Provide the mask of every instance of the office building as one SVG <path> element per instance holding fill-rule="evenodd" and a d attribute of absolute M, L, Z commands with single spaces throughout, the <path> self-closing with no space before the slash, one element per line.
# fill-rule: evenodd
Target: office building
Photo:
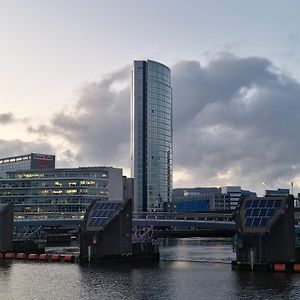
<path fill-rule="evenodd" d="M 22 170 L 18 171 L 8 171 L 5 176 L 5 179 L 0 179 L 0 203 L 14 202 L 15 219 L 42 219 L 53 218 L 57 219 L 64 218 L 83 218 L 85 212 L 92 200 L 115 201 L 122 201 L 124 193 L 124 181 L 122 175 L 122 169 L 109 167 L 81 167 L 77 168 L 37 169 Z"/>
<path fill-rule="evenodd" d="M 290 191 L 289 189 L 279 188 L 276 190 L 266 190 L 265 192 L 265 196 L 268 197 L 272 196 L 277 197 L 282 196 L 286 196 L 290 195 Z"/>
<path fill-rule="evenodd" d="M 220 211 L 230 210 L 234 210 L 236 208 L 237 204 L 242 196 L 249 198 L 250 197 L 256 197 L 256 193 L 250 191 L 244 190 L 239 186 L 227 186 L 222 188 L 214 187 L 207 187 L 185 188 L 177 188 L 173 190 L 173 210 L 179 212 L 187 211 L 188 212 Z"/>
<path fill-rule="evenodd" d="M 134 182 L 133 178 L 128 178 L 125 176 L 123 176 L 123 197 L 124 201 L 131 200 L 133 201 L 134 193 Z"/>
<path fill-rule="evenodd" d="M 181 212 L 199 212 L 212 211 L 216 209 L 216 202 L 221 196 L 221 190 L 216 187 L 198 187 L 196 188 L 177 188 L 173 190 L 173 203 L 174 211 Z"/>
<path fill-rule="evenodd" d="M 149 60 L 145 61 L 135 61 L 133 66 L 132 77 L 131 116 L 131 147 L 132 177 L 134 177 L 134 210 L 139 212 L 144 211 L 157 212 L 171 210 L 172 188 L 172 175 L 173 165 L 172 158 L 173 154 L 172 145 L 172 91 L 170 81 L 170 69 L 164 65 L 154 61 Z"/>
<path fill-rule="evenodd" d="M 226 200 L 224 201 L 225 205 L 225 209 L 234 210 L 236 207 L 240 199 L 242 192 L 241 187 L 239 186 L 224 186 L 226 187 L 221 187 L 222 197 Z"/>
<path fill-rule="evenodd" d="M 30 169 L 54 169 L 55 167 L 55 156 L 53 155 L 45 154 L 32 153 L 24 155 L 2 158 L 0 160 L 0 178 L 5 178 L 6 176 L 6 172 L 11 171 L 23 170 Z"/>

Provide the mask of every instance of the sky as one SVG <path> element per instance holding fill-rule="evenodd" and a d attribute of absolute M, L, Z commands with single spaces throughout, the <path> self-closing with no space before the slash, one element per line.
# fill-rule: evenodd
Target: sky
<path fill-rule="evenodd" d="M 159 0 L 146 1 L 136 0 L 120 1 L 80 0 L 16 0 L 0 1 L 0 158 L 32 152 L 56 154 L 58 167 L 72 167 L 92 165 L 107 165 L 124 168 L 124 175 L 129 175 L 130 72 L 133 59 L 153 59 L 168 65 L 172 73 L 174 128 L 174 187 L 240 185 L 244 188 L 262 193 L 265 188 L 289 188 L 294 181 L 294 192 L 300 192 L 300 142 L 298 130 L 300 123 L 300 40 L 299 1 L 271 1 L 197 0 L 193 1 Z"/>

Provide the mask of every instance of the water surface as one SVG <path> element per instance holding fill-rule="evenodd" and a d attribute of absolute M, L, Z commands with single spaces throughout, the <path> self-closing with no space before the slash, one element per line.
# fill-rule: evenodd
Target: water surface
<path fill-rule="evenodd" d="M 0 299 L 10 300 L 29 299 L 134 299 L 226 299 L 300 299 L 300 274 L 270 273 L 255 273 L 244 271 L 232 271 L 230 262 L 234 257 L 230 240 L 218 239 L 191 238 L 176 240 L 169 239 L 163 242 L 161 248 L 161 261 L 157 264 L 136 265 L 120 264 L 107 265 L 98 267 L 80 266 L 76 264 L 23 262 L 17 261 L 0 263 Z"/>

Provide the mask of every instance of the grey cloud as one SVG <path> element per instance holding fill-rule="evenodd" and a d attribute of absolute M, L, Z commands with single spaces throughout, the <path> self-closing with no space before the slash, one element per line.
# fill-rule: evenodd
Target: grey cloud
<path fill-rule="evenodd" d="M 53 148 L 50 144 L 43 142 L 25 142 L 21 140 L 18 139 L 14 140 L 6 140 L 0 139 L 0 157 L 7 157 L 30 153 L 34 152 L 41 153 L 47 153 L 51 154 L 55 152 Z"/>
<path fill-rule="evenodd" d="M 300 175 L 300 142 L 298 136 L 300 104 L 300 83 L 279 70 L 267 59 L 259 57 L 238 58 L 230 54 L 222 54 L 210 61 L 207 65 L 203 66 L 197 61 L 181 61 L 172 67 L 172 79 L 174 106 L 174 170 L 189 175 L 188 180 L 177 181 L 175 186 L 196 186 L 238 184 L 250 189 L 257 190 L 262 189 L 261 182 L 266 180 L 270 187 L 283 187 Z M 31 132 L 43 132 L 62 136 L 72 144 L 79 146 L 79 153 L 76 159 L 80 165 L 91 163 L 129 167 L 130 84 L 120 89 L 113 88 L 121 81 L 130 81 L 130 69 L 127 67 L 108 75 L 101 81 L 86 84 L 79 92 L 77 101 L 74 101 L 75 114 L 63 112 L 56 114 L 49 125 L 42 124 L 38 129 L 30 128 Z"/>
<path fill-rule="evenodd" d="M 113 85 L 130 79 L 130 69 L 127 65 L 126 67 L 116 72 L 107 75 L 105 78 L 98 82 L 87 83 L 80 89 L 77 100 L 74 104 L 75 112 L 71 114 L 65 112 L 61 112 L 53 116 L 50 126 L 43 124 L 36 128 L 30 127 L 27 128 L 31 133 L 54 134 L 62 136 L 71 143 L 79 147 L 79 153 L 76 159 L 80 165 L 89 164 L 99 164 L 119 166 L 128 166 L 129 162 L 129 135 L 130 131 L 129 127 L 130 109 L 130 89 L 128 85 L 118 89 Z"/>
<path fill-rule="evenodd" d="M 4 125 L 8 124 L 13 123 L 15 122 L 15 118 L 13 114 L 11 113 L 4 113 L 0 114 L 0 124 Z"/>
<path fill-rule="evenodd" d="M 257 190 L 261 189 L 261 182 L 266 181 L 273 187 L 280 185 L 285 186 L 300 174 L 300 156 L 299 151 L 300 143 L 297 134 L 300 123 L 298 114 L 300 110 L 300 87 L 299 82 L 277 70 L 268 59 L 256 57 L 240 58 L 230 55 L 226 55 L 218 58 L 203 67 L 197 62 L 181 62 L 173 67 L 174 103 L 174 151 L 175 169 L 186 169 L 192 176 L 195 185 L 204 185 L 208 182 L 219 184 L 239 184 Z"/>
<path fill-rule="evenodd" d="M 55 154 L 55 144 L 54 146 L 46 142 L 42 141 L 34 141 L 26 142 L 19 139 L 11 140 L 6 140 L 0 139 L 0 157 L 2 158 L 21 155 L 23 154 L 36 153 Z M 72 160 L 75 160 L 73 155 L 71 151 L 67 150 L 61 154 L 59 160 L 56 159 L 56 167 L 72 167 Z"/>

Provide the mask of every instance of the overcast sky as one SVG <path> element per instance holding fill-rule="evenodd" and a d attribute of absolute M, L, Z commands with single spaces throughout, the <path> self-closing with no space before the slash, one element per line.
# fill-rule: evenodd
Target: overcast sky
<path fill-rule="evenodd" d="M 58 166 L 109 165 L 124 168 L 124 173 L 129 175 L 129 135 L 130 67 L 134 59 L 154 59 L 171 67 L 174 110 L 174 187 L 238 185 L 262 193 L 264 188 L 289 188 L 294 181 L 296 192 L 300 191 L 300 140 L 298 131 L 300 123 L 300 1 L 245 1 L 215 0 L 199 1 L 154 0 L 148 1 L 134 0 L 124 1 L 34 0 L 0 1 L 0 157 L 33 152 L 56 153 Z"/>

